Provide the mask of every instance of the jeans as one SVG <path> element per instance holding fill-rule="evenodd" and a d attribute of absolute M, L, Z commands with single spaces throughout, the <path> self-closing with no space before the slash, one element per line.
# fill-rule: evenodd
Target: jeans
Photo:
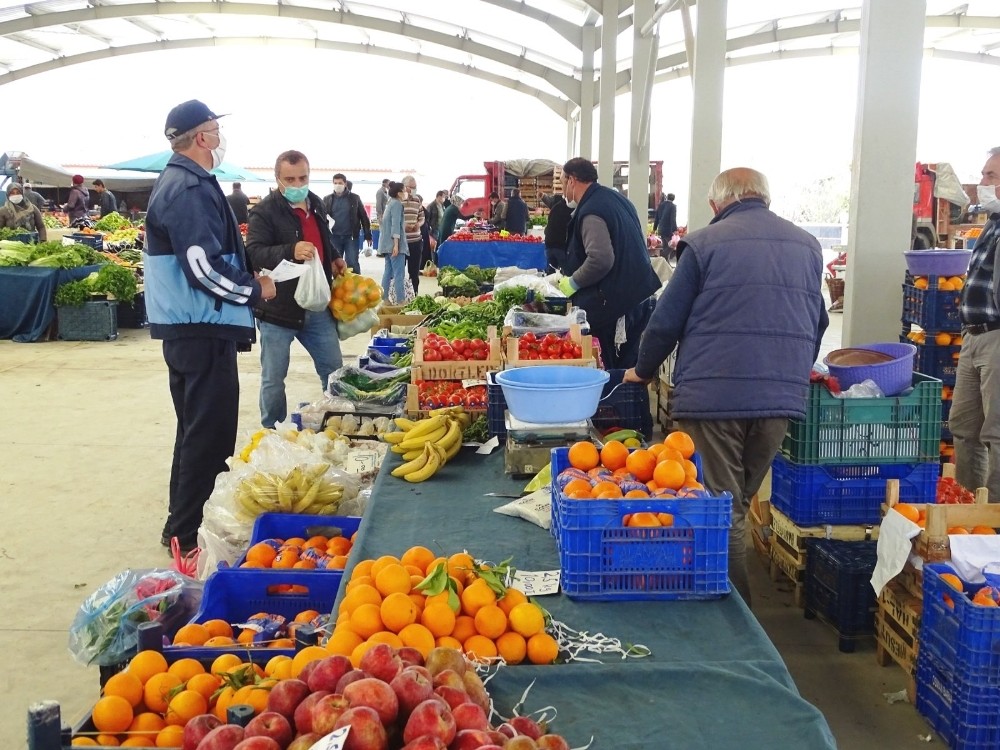
<path fill-rule="evenodd" d="M 385 254 L 385 267 L 382 280 L 383 300 L 389 301 L 390 281 L 395 292 L 395 298 L 400 305 L 405 298 L 404 283 L 407 267 L 407 256 L 401 253 L 395 257 L 390 254 Z"/>
<path fill-rule="evenodd" d="M 266 429 L 287 418 L 287 408 L 284 382 L 288 371 L 292 339 L 297 339 L 310 355 L 321 382 L 321 390 L 325 391 L 330 373 L 342 367 L 342 358 L 336 323 L 330 309 L 317 312 L 305 311 L 305 319 L 302 329 L 298 330 L 260 321 L 261 364 L 262 368 L 260 398 L 261 422 Z"/>
<path fill-rule="evenodd" d="M 747 560 L 746 513 L 753 495 L 757 493 L 783 440 L 788 424 L 788 418 L 701 420 L 680 418 L 678 422 L 679 427 L 691 436 L 702 458 L 705 487 L 715 494 L 727 491 L 733 495 L 733 508 L 729 547 L 729 579 L 749 608 L 751 603 Z"/>
<path fill-rule="evenodd" d="M 965 334 L 958 363 L 951 410 L 949 414 L 949 426 L 954 438 L 956 478 L 960 484 L 972 490 L 985 485 L 989 491 L 989 503 L 1000 503 L 1000 330 L 977 334 Z"/>
<path fill-rule="evenodd" d="M 349 235 L 335 235 L 331 235 L 333 247 L 337 249 L 349 267 L 355 274 L 360 274 L 359 254 L 357 244 L 354 238 Z"/>
<path fill-rule="evenodd" d="M 169 512 L 162 534 L 167 537 L 177 536 L 183 549 L 193 547 L 201 524 L 203 507 L 212 492 L 217 474 L 227 470 L 226 459 L 234 453 L 238 423 L 239 389 L 235 342 L 213 338 L 181 338 L 164 340 L 162 346 L 163 356 L 168 368 L 169 386 L 177 422 L 169 486 Z"/>
<path fill-rule="evenodd" d="M 423 250 L 423 245 L 422 240 L 412 241 L 408 241 L 408 246 L 407 269 L 415 295 L 418 293 L 420 280 L 421 261 Z"/>

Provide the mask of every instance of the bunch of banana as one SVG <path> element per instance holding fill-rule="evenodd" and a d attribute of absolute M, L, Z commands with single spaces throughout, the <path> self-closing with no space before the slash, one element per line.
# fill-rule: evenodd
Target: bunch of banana
<path fill-rule="evenodd" d="M 294 513 L 316 515 L 331 515 L 336 513 L 344 493 L 344 487 L 326 476 L 331 464 L 322 463 L 307 467 L 296 467 L 284 476 L 269 472 L 258 472 L 240 481 L 236 489 L 235 496 L 238 511 L 243 515 L 253 518 L 266 512 Z"/>
<path fill-rule="evenodd" d="M 400 431 L 385 434 L 384 439 L 392 445 L 391 450 L 402 455 L 404 463 L 393 470 L 392 475 L 413 482 L 421 482 L 431 477 L 442 466 L 457 454 L 461 447 L 463 430 L 471 423 L 471 417 L 460 406 L 433 410 L 427 418 L 415 421 L 401 418 L 394 420 Z"/>

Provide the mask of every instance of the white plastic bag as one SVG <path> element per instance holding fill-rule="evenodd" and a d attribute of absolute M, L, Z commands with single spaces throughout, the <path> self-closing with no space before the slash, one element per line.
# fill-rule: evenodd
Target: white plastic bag
<path fill-rule="evenodd" d="M 379 320 L 378 315 L 374 309 L 369 309 L 360 313 L 349 322 L 337 320 L 338 336 L 340 340 L 346 340 L 362 333 L 368 333 L 373 326 L 378 324 Z"/>
<path fill-rule="evenodd" d="M 301 276 L 297 284 L 294 299 L 299 306 L 308 311 L 319 312 L 327 308 L 331 301 L 331 288 L 324 272 L 319 252 L 315 252 L 310 260 L 305 263 L 309 265 L 310 270 Z"/>

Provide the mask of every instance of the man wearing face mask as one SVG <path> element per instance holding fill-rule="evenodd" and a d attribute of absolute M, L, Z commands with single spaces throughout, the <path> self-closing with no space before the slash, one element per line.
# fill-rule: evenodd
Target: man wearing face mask
<path fill-rule="evenodd" d="M 328 216 L 322 200 L 309 189 L 310 164 L 302 152 L 291 150 L 278 155 L 275 165 L 275 175 L 278 186 L 251 211 L 247 235 L 247 249 L 255 270 L 274 269 L 284 260 L 299 263 L 309 261 L 318 253 L 328 282 L 348 268 L 331 235 Z M 297 339 L 310 355 L 321 384 L 321 390 L 326 390 L 329 374 L 343 366 L 336 322 L 329 308 L 316 312 L 303 309 L 294 298 L 298 279 L 277 283 L 277 299 L 256 307 L 261 339 L 261 385 L 260 398 L 261 424 L 268 429 L 287 418 L 285 384 L 293 339 Z"/>
<path fill-rule="evenodd" d="M 345 259 L 347 266 L 357 274 L 361 274 L 357 239 L 363 228 L 366 243 L 370 248 L 372 241 L 370 221 L 360 198 L 348 189 L 346 175 L 339 173 L 333 176 L 333 193 L 323 198 L 323 203 L 331 224 L 330 230 L 334 246 L 341 257 Z"/>
<path fill-rule="evenodd" d="M 1000 242 L 1000 199 L 997 188 L 1000 184 L 1000 147 L 990 149 L 978 189 L 978 202 L 981 210 L 988 213 L 989 218 L 972 251 L 967 277 L 961 292 L 959 314 L 962 325 L 962 342 L 948 426 L 954 437 L 956 478 L 963 486 L 973 488 L 983 486 L 989 489 L 989 503 L 1000 503 L 1000 400 L 997 395 L 1000 384 L 1000 289 L 995 280 L 998 246 Z"/>
<path fill-rule="evenodd" d="M 143 251 L 146 308 L 152 338 L 161 340 L 177 422 L 170 482 L 169 512 L 160 540 L 165 546 L 176 536 L 182 551 L 194 549 L 204 503 L 211 494 L 217 474 L 226 470 L 226 460 L 235 450 L 239 403 L 239 383 L 236 359 L 237 350 L 248 350 L 255 337 L 253 305 L 275 298 L 275 284 L 268 278 L 255 278 L 250 271 L 238 226 L 218 181 L 209 171 L 220 164 L 226 147 L 218 117 L 201 101 L 191 100 L 178 105 L 168 113 L 164 133 L 174 152 L 153 188 L 145 221 L 146 239 Z"/>
<path fill-rule="evenodd" d="M 563 195 L 570 209 L 575 209 L 569 222 L 565 257 L 560 268 L 564 275 L 559 287 L 575 305 L 585 309 L 592 334 L 600 340 L 602 358 L 608 369 L 632 367 L 635 363 L 640 337 L 652 311 L 651 297 L 661 285 L 651 266 L 646 248 L 644 229 L 632 204 L 620 193 L 597 183 L 597 170 L 589 160 L 577 156 L 563 166 Z"/>
<path fill-rule="evenodd" d="M 677 347 L 671 415 L 692 438 L 702 459 L 706 487 L 715 495 L 727 490 L 734 497 L 729 548 L 729 578 L 749 607 L 751 603 L 746 557 L 746 508 L 759 488 L 784 437 L 789 418 L 804 418 L 810 375 L 829 321 L 821 291 L 822 253 L 817 239 L 769 210 L 770 194 L 766 176 L 750 168 L 723 171 L 714 181 L 707 196 L 715 217 L 708 226 L 685 236 L 678 245 L 678 267 L 659 300 L 641 340 L 637 364 L 625 373 L 624 382 L 650 383 L 667 357 Z"/>

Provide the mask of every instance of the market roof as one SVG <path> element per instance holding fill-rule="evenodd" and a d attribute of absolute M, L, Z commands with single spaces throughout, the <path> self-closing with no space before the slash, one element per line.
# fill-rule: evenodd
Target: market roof
<path fill-rule="evenodd" d="M 601 0 L 436 0 L 415 5 L 408 0 L 279 0 L 45 0 L 24 5 L 0 0 L 0 85 L 62 67 L 109 57 L 172 49 L 248 45 L 289 45 L 378 55 L 448 69 L 514 89 L 539 99 L 562 116 L 573 110 L 581 100 L 583 29 L 600 25 Z M 768 2 L 729 2 L 728 59 L 732 65 L 820 55 L 855 53 L 860 35 L 860 8 L 838 8 L 826 0 L 772 0 Z M 926 54 L 978 63 L 1000 64 L 1000 21 L 993 0 L 973 0 L 957 5 L 951 0 L 927 0 Z M 687 75 L 686 12 L 698 0 L 660 0 L 657 81 Z M 627 4 L 619 20 L 617 89 L 628 90 L 631 79 L 631 4 Z"/>

